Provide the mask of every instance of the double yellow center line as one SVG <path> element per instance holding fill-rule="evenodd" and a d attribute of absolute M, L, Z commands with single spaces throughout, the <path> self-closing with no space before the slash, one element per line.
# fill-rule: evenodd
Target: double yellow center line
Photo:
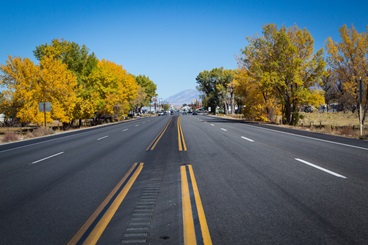
<path fill-rule="evenodd" d="M 187 148 L 185 140 L 184 135 L 181 124 L 180 115 L 177 120 L 177 125 L 178 141 L 178 145 L 179 151 L 187 151 Z M 150 151 L 154 150 L 156 146 L 166 131 L 172 120 L 172 116 L 163 129 L 156 137 L 146 149 L 146 151 Z"/>
<path fill-rule="evenodd" d="M 146 149 L 146 151 L 152 150 L 150 151 L 154 150 L 157 144 L 160 140 L 166 131 L 168 127 L 172 120 L 172 117 L 170 117 L 170 119 L 163 129 L 160 133 L 160 134 L 156 136 L 156 137 L 152 142 Z"/>
<path fill-rule="evenodd" d="M 191 164 L 187 164 L 180 167 L 181 176 L 182 198 L 182 211 L 183 219 L 184 241 L 184 245 L 194 245 L 198 244 L 211 245 L 212 242 L 206 220 L 204 211 L 198 189 L 193 170 Z"/>
<path fill-rule="evenodd" d="M 135 163 L 124 176 L 121 180 L 107 197 L 90 217 L 86 222 L 79 230 L 67 244 L 96 244 L 99 239 L 119 207 L 143 168 L 144 163 Z"/>
<path fill-rule="evenodd" d="M 179 151 L 187 151 L 187 147 L 185 141 L 184 135 L 182 129 L 180 116 L 179 115 L 177 123 L 178 139 L 178 143 Z"/>

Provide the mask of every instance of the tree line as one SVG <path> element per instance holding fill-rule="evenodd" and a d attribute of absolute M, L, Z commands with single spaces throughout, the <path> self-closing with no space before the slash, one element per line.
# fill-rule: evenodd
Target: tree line
<path fill-rule="evenodd" d="M 323 48 L 314 52 L 314 39 L 308 30 L 293 26 L 288 28 L 284 26 L 280 28 L 273 24 L 263 26 L 262 37 L 247 37 L 248 44 L 242 51 L 241 55 L 238 59 L 238 70 L 227 70 L 223 68 L 217 68 L 200 72 L 196 78 L 198 90 L 202 92 L 203 105 L 211 108 L 211 112 L 215 113 L 217 107 L 224 108 L 225 114 L 230 107 L 231 113 L 235 112 L 234 108 L 236 103 L 239 112 L 249 119 L 275 122 L 280 117 L 283 123 L 293 125 L 297 124 L 300 116 L 300 111 L 306 106 L 317 106 L 333 103 L 338 103 L 342 110 L 354 110 L 360 106 L 358 81 L 362 80 L 365 89 L 368 84 L 368 31 L 359 33 L 353 25 L 350 29 L 345 25 L 339 29 L 341 41 L 337 42 L 328 37 L 326 44 L 326 53 Z M 368 92 L 366 88 L 361 103 L 363 110 L 363 124 L 368 110 Z"/>
<path fill-rule="evenodd" d="M 39 110 L 39 102 L 50 102 L 52 109 L 47 114 L 47 122 L 58 120 L 67 126 L 75 122 L 81 123 L 82 119 L 93 119 L 96 123 L 99 119 L 108 117 L 112 120 L 119 120 L 127 116 L 131 110 L 139 111 L 144 106 L 150 103 L 152 97 L 156 96 L 157 85 L 145 75 L 135 76 L 129 73 L 120 65 L 104 59 L 99 60 L 86 46 L 64 40 L 55 39 L 49 44 L 44 44 L 37 46 L 33 53 L 40 64 L 36 64 L 28 58 L 14 57 L 8 56 L 7 64 L 0 65 L 0 84 L 6 89 L 0 93 L 0 113 L 4 113 L 6 117 L 23 124 L 34 123 L 42 125 L 44 118 L 43 112 Z"/>

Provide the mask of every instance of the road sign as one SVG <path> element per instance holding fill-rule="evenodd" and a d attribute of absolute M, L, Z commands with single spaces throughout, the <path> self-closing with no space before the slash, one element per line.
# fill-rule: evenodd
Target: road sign
<path fill-rule="evenodd" d="M 39 111 L 44 112 L 51 112 L 51 103 L 49 102 L 40 102 L 39 105 Z"/>

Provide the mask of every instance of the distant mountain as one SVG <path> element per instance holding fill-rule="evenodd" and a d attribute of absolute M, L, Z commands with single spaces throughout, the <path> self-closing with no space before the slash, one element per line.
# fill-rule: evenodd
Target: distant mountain
<path fill-rule="evenodd" d="M 193 99 L 199 100 L 200 94 L 200 93 L 198 90 L 194 89 L 187 89 L 165 99 L 169 104 L 176 106 L 181 106 L 184 104 L 189 104 L 193 103 Z"/>

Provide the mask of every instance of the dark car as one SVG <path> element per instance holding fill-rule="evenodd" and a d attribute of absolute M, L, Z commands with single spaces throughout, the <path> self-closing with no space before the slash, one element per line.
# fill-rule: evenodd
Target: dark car
<path fill-rule="evenodd" d="M 192 114 L 193 115 L 198 115 L 197 111 L 193 111 Z"/>

